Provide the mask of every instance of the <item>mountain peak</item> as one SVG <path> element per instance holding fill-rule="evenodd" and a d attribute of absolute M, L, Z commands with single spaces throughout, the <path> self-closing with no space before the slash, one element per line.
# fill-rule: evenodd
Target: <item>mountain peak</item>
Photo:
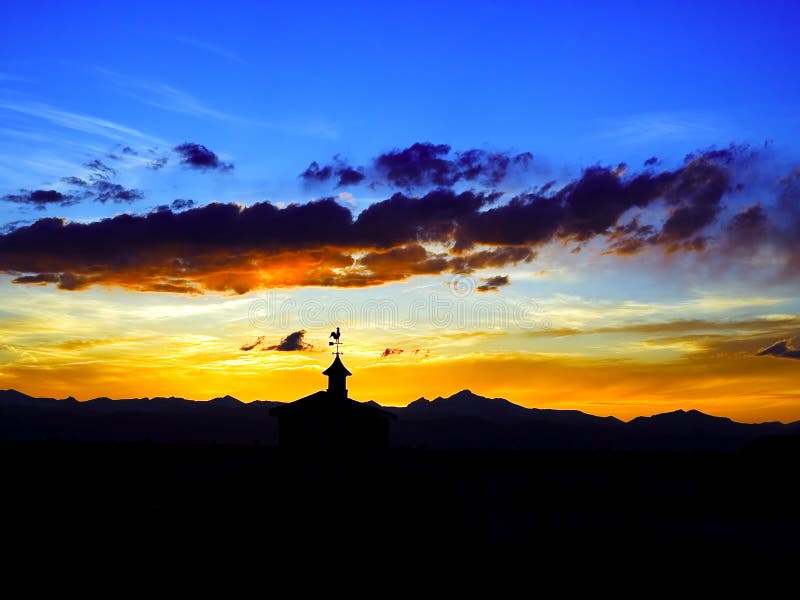
<path fill-rule="evenodd" d="M 226 396 L 214 398 L 208 401 L 216 405 L 227 406 L 239 406 L 243 404 L 240 400 L 230 395 L 224 395 Z"/>
<path fill-rule="evenodd" d="M 652 425 L 683 424 L 700 425 L 722 423 L 734 423 L 730 418 L 711 415 L 695 409 L 686 410 L 682 409 L 678 409 L 673 411 L 661 413 L 649 416 L 642 416 L 634 418 L 631 423 L 639 425 Z"/>

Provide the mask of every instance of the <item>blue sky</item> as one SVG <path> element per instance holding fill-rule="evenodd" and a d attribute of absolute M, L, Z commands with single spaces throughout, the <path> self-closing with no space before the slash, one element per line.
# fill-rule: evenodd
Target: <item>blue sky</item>
<path fill-rule="evenodd" d="M 798 301 L 800 206 L 800 96 L 798 2 L 628 2 L 98 3 L 9 1 L 0 20 L 0 293 L 4 310 L 0 338 L 0 386 L 46 395 L 238 395 L 243 398 L 296 398 L 297 372 L 314 374 L 328 357 L 325 335 L 340 319 L 304 320 L 304 309 L 346 303 L 354 309 L 383 300 L 406 312 L 420 299 L 492 305 L 508 312 L 532 302 L 541 308 L 541 330 L 468 324 L 443 331 L 429 315 L 413 326 L 379 327 L 360 319 L 349 320 L 348 364 L 362 370 L 361 397 L 399 404 L 422 395 L 448 395 L 463 387 L 537 406 L 566 406 L 620 415 L 694 406 L 745 419 L 800 418 L 796 389 Z M 451 145 L 452 152 L 428 156 L 418 171 L 429 178 L 443 159 L 459 174 L 453 182 L 406 187 L 379 162 L 396 159 L 419 142 Z M 485 165 L 533 153 L 522 173 L 516 161 L 498 181 L 464 175 L 464 151 L 478 148 Z M 365 181 L 349 187 L 299 176 L 312 162 L 361 168 Z M 253 324 L 249 309 L 265 294 L 279 294 L 288 318 L 265 328 Z M 315 352 L 244 351 L 256 340 L 266 349 L 302 329 Z M 177 199 L 194 201 L 195 210 L 153 211 Z M 469 279 L 469 298 L 452 293 L 458 277 Z M 126 201 L 96 201 L 102 192 Z"/>
<path fill-rule="evenodd" d="M 168 3 L 115 4 L 51 2 L 41 5 L 13 1 L 7 5 L 0 31 L 0 179 L 4 193 L 54 182 L 98 152 L 113 151 L 115 144 L 166 148 L 185 141 L 202 143 L 236 164 L 234 173 L 207 176 L 172 168 L 155 174 L 131 167 L 120 176 L 147 192 L 140 209 L 188 196 L 199 201 L 302 201 L 323 192 L 304 189 L 296 176 L 312 160 L 324 161 L 337 153 L 361 163 L 380 151 L 426 140 L 459 148 L 477 147 L 531 151 L 550 169 L 549 178 L 596 163 L 639 162 L 655 154 L 669 162 L 694 149 L 731 143 L 772 141 L 777 148 L 795 148 L 800 128 L 800 78 L 792 75 L 800 44 L 794 28 L 799 10 L 792 2 L 590 3 L 433 3 Z M 139 133 L 105 127 L 91 132 L 72 115 L 106 121 Z M 108 212 L 110 207 L 84 206 L 67 210 L 73 218 Z M 19 208 L 4 209 L 7 222 L 23 216 Z"/>

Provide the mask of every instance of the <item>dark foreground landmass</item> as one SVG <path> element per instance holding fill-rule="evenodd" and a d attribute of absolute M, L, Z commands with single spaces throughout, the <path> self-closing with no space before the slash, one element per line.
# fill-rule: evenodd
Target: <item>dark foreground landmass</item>
<path fill-rule="evenodd" d="M 755 424 L 739 423 L 725 417 L 708 415 L 696 410 L 681 410 L 633 419 L 627 423 L 613 417 L 601 417 L 574 410 L 554 410 L 523 407 L 501 398 L 488 398 L 464 390 L 447 398 L 417 399 L 405 407 L 383 407 L 397 416 L 391 427 L 391 444 L 394 448 L 444 450 L 616 450 L 639 451 L 739 451 L 763 436 L 800 435 L 800 422 L 789 423 L 771 422 Z M 0 390 L 0 440 L 50 440 L 84 442 L 143 442 L 205 444 L 277 445 L 277 420 L 270 415 L 270 409 L 283 404 L 275 401 L 242 402 L 229 395 L 203 402 L 171 397 L 114 400 L 104 397 L 78 403 L 75 399 L 34 398 L 14 390 Z"/>
<path fill-rule="evenodd" d="M 763 438 L 739 452 L 485 451 L 395 450 L 373 455 L 293 455 L 262 446 L 135 443 L 1 442 L 3 473 L 2 511 L 5 543 L 57 556 L 83 543 L 111 554 L 136 547 L 176 556 L 189 552 L 203 554 L 208 561 L 218 554 L 257 552 L 259 557 L 278 552 L 300 557 L 310 553 L 341 552 L 377 556 L 386 551 L 405 552 L 412 563 L 415 554 L 492 551 L 492 555 L 566 561 L 670 555 L 687 560 L 693 558 L 796 553 L 800 547 L 800 482 L 797 477 L 800 437 Z"/>

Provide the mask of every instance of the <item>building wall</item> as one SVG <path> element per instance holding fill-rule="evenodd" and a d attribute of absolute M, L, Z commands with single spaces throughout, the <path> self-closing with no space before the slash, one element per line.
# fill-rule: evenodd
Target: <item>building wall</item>
<path fill-rule="evenodd" d="M 279 444 L 281 448 L 301 450 L 377 450 L 389 448 L 389 420 L 379 417 L 367 417 L 359 415 L 313 414 L 306 413 L 279 417 Z"/>

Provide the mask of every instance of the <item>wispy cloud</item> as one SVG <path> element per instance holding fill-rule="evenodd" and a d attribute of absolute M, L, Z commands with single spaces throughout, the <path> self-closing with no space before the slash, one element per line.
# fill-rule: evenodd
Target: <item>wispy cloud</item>
<path fill-rule="evenodd" d="M 719 138 L 724 132 L 719 116 L 713 113 L 699 112 L 654 112 L 600 120 L 595 123 L 597 139 L 611 139 L 634 145 L 649 144 L 663 140 L 692 142 L 709 138 Z"/>
<path fill-rule="evenodd" d="M 241 64 L 246 64 L 243 59 L 233 52 L 222 47 L 186 36 L 174 36 L 172 39 L 185 45 L 200 49 L 233 62 Z"/>
<path fill-rule="evenodd" d="M 43 103 L 23 103 L 0 101 L 0 110 L 10 111 L 44 120 L 61 127 L 121 142 L 137 139 L 156 144 L 163 144 L 163 141 L 136 129 L 99 117 L 62 110 Z"/>
<path fill-rule="evenodd" d="M 144 80 L 124 75 L 102 68 L 96 68 L 97 72 L 123 93 L 141 102 L 164 110 L 206 119 L 210 119 L 243 125 L 263 127 L 287 134 L 327 139 L 336 139 L 339 133 L 335 126 L 327 122 L 317 121 L 302 122 L 294 121 L 262 121 L 239 116 L 210 106 L 200 99 L 185 91 L 161 82 Z"/>
<path fill-rule="evenodd" d="M 144 103 L 155 107 L 196 117 L 228 121 L 245 121 L 228 113 L 211 107 L 189 93 L 164 83 L 139 79 L 122 75 L 106 69 L 98 68 L 97 71 L 116 87 L 128 95 Z"/>

